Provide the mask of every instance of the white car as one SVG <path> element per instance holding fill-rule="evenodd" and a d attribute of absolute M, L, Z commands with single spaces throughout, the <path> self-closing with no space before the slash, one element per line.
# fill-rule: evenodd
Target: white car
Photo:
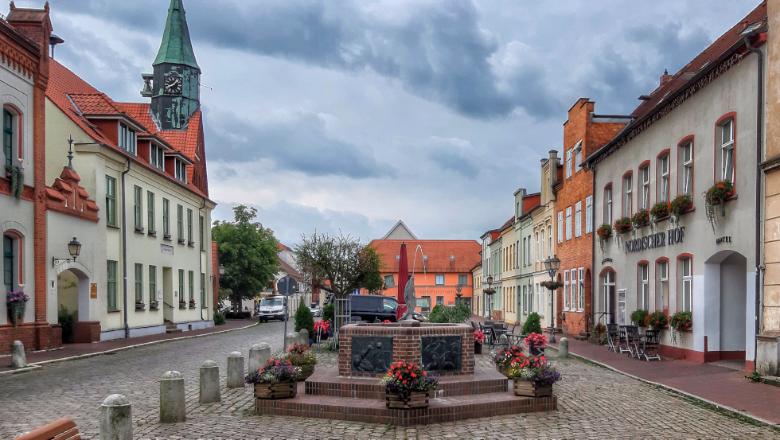
<path fill-rule="evenodd" d="M 265 322 L 272 319 L 287 320 L 287 314 L 285 308 L 286 297 L 280 296 L 271 296 L 273 297 L 263 298 L 260 303 L 258 313 L 258 318 L 260 322 Z"/>
<path fill-rule="evenodd" d="M 310 305 L 310 310 L 314 318 L 315 317 L 320 317 L 322 316 L 322 312 L 320 308 L 316 305 Z"/>

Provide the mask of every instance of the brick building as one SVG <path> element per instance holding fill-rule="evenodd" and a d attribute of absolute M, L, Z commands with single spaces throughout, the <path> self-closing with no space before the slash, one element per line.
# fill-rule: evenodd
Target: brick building
<path fill-rule="evenodd" d="M 559 272 L 564 285 L 561 291 L 562 301 L 560 326 L 565 333 L 577 335 L 587 332 L 592 318 L 591 303 L 592 278 L 591 267 L 593 252 L 595 226 L 593 220 L 593 172 L 582 166 L 586 157 L 609 141 L 628 121 L 630 117 L 595 114 L 595 103 L 586 98 L 579 98 L 568 111 L 567 121 L 563 125 L 563 176 L 555 185 L 556 197 L 556 216 L 558 228 L 556 254 L 561 263 Z"/>

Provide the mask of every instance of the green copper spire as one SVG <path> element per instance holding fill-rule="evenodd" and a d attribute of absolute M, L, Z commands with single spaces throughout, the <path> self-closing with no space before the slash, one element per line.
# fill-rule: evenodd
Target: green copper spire
<path fill-rule="evenodd" d="M 196 61 L 191 42 L 184 9 L 182 4 L 182 0 L 171 0 L 162 41 L 156 58 L 153 65 L 167 63 L 185 65 L 200 69 Z"/>

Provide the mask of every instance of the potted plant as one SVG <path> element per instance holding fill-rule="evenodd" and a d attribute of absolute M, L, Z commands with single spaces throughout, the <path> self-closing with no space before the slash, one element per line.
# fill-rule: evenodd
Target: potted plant
<path fill-rule="evenodd" d="M 513 380 L 513 390 L 516 396 L 535 397 L 546 397 L 552 395 L 552 388 L 553 384 L 560 380 L 560 374 L 554 367 L 550 366 L 544 356 L 529 356 L 521 355 L 512 361 L 508 369 L 507 377 Z"/>
<path fill-rule="evenodd" d="M 288 347 L 285 357 L 293 366 L 299 368 L 300 372 L 298 377 L 298 381 L 303 381 L 313 374 L 317 360 L 316 356 L 306 344 L 296 343 Z"/>
<path fill-rule="evenodd" d="M 524 338 L 524 342 L 528 348 L 529 354 L 534 355 L 539 355 L 543 354 L 548 342 L 546 337 L 540 333 L 530 333 Z"/>
<path fill-rule="evenodd" d="M 17 291 L 12 290 L 8 293 L 6 298 L 9 320 L 14 326 L 22 322 L 27 302 L 31 298 L 21 290 Z"/>
<path fill-rule="evenodd" d="M 430 375 L 417 364 L 413 362 L 399 361 L 391 364 L 390 368 L 380 382 L 385 386 L 386 396 L 386 407 L 393 409 L 403 409 L 424 408 L 428 408 L 428 401 L 430 392 L 435 390 L 438 386 L 438 380 Z"/>
<path fill-rule="evenodd" d="M 691 210 L 693 206 L 693 202 L 691 196 L 686 194 L 684 194 L 676 197 L 671 201 L 670 206 L 670 212 L 674 217 L 676 221 L 681 216 Z"/>
<path fill-rule="evenodd" d="M 602 224 L 597 230 L 597 235 L 598 235 L 600 239 L 605 240 L 609 239 L 612 235 L 612 226 L 608 224 Z"/>
<path fill-rule="evenodd" d="M 622 234 L 629 232 L 632 228 L 632 220 L 627 217 L 623 217 L 618 219 L 614 223 L 614 229 L 617 233 Z"/>
<path fill-rule="evenodd" d="M 714 207 L 720 205 L 721 207 L 721 214 L 725 216 L 725 202 L 729 197 L 733 196 L 733 184 L 729 181 L 718 181 L 705 192 L 705 200 L 708 210 L 714 210 Z"/>
<path fill-rule="evenodd" d="M 330 328 L 330 321 L 322 320 L 314 323 L 314 334 L 321 340 L 327 340 L 329 336 Z"/>
<path fill-rule="evenodd" d="M 631 313 L 631 319 L 634 324 L 638 326 L 645 326 L 648 315 L 648 311 L 642 309 L 638 309 Z"/>
<path fill-rule="evenodd" d="M 650 213 L 654 222 L 658 222 L 663 220 L 669 217 L 671 210 L 671 204 L 668 202 L 658 202 L 651 208 Z"/>
<path fill-rule="evenodd" d="M 674 329 L 679 332 L 690 332 L 692 329 L 692 312 L 680 311 L 682 312 L 676 312 L 672 317 L 670 321 L 670 326 Z"/>
<path fill-rule="evenodd" d="M 493 358 L 494 363 L 496 366 L 497 370 L 506 376 L 508 372 L 511 363 L 515 360 L 517 360 L 525 356 L 521 347 L 517 345 L 513 345 L 496 351 Z"/>
<path fill-rule="evenodd" d="M 631 219 L 632 223 L 635 228 L 641 228 L 650 225 L 650 215 L 649 211 L 645 209 L 641 209 L 634 214 Z"/>
<path fill-rule="evenodd" d="M 668 318 L 664 313 L 660 311 L 656 311 L 648 315 L 645 319 L 645 324 L 655 330 L 660 330 L 666 328 L 668 324 Z"/>
<path fill-rule="evenodd" d="M 485 339 L 485 335 L 483 330 L 479 329 L 473 331 L 474 343 L 474 354 L 482 354 L 482 347 L 484 343 Z"/>
<path fill-rule="evenodd" d="M 300 369 L 292 365 L 289 360 L 275 356 L 272 356 L 263 367 L 247 375 L 245 379 L 247 383 L 254 384 L 254 394 L 257 399 L 279 399 L 296 397 L 297 389 L 297 385 L 296 381 L 300 373 Z"/>

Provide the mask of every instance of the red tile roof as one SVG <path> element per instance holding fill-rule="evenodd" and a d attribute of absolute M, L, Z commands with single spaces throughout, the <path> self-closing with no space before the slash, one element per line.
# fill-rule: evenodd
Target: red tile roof
<path fill-rule="evenodd" d="M 208 197 L 208 186 L 204 184 L 198 187 L 193 176 L 196 166 L 204 176 L 201 180 L 205 183 L 205 158 L 198 155 L 198 144 L 203 135 L 202 123 L 200 110 L 196 111 L 190 120 L 186 130 L 159 130 L 153 120 L 150 111 L 150 105 L 146 103 L 124 103 L 113 101 L 109 96 L 95 88 L 56 60 L 50 59 L 50 74 L 46 94 L 47 98 L 84 131 L 97 142 L 104 144 L 122 154 L 128 156 L 126 152 L 120 148 L 94 124 L 89 120 L 89 116 L 114 116 L 126 119 L 145 130 L 141 135 L 151 135 L 181 153 L 195 165 L 187 167 L 188 182 L 184 184 L 134 156 L 130 156 L 138 163 L 157 173 L 164 175 L 174 182 L 203 197 Z"/>
<path fill-rule="evenodd" d="M 540 206 L 541 198 L 541 193 L 532 193 L 534 194 L 529 194 L 523 197 L 522 203 L 523 205 L 523 213 L 525 214 L 529 213 L 534 209 Z"/>
<path fill-rule="evenodd" d="M 411 273 L 414 260 L 415 249 L 420 245 L 424 256 L 428 257 L 425 266 L 426 272 L 455 272 L 462 273 L 471 272 L 472 268 L 481 260 L 480 253 L 481 247 L 479 243 L 473 240 L 392 240 L 381 239 L 370 241 L 369 246 L 375 249 L 381 258 L 381 272 L 388 273 L 398 272 L 398 259 L 401 243 L 406 243 L 409 268 Z M 423 273 L 423 260 L 418 251 L 415 273 Z"/>
<path fill-rule="evenodd" d="M 593 163 L 603 156 L 613 151 L 642 130 L 641 126 L 695 83 L 706 73 L 715 68 L 728 56 L 739 50 L 744 50 L 744 40 L 740 33 L 749 25 L 766 20 L 767 16 L 766 0 L 760 4 L 744 18 L 727 31 L 673 75 L 669 75 L 657 88 L 648 95 L 648 99 L 641 102 L 631 113 L 633 120 L 608 143 L 590 155 L 587 159 L 588 163 Z"/>

